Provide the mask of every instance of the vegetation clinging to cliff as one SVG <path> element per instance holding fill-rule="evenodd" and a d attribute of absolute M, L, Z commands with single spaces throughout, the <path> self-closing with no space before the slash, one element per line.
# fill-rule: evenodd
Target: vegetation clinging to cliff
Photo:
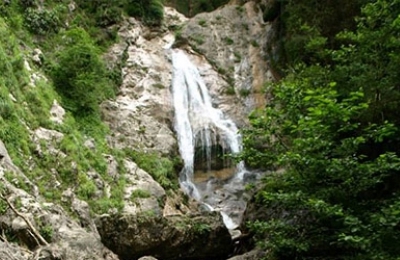
<path fill-rule="evenodd" d="M 117 40 L 117 24 L 127 15 L 132 15 L 150 25 L 158 26 L 163 18 L 163 7 L 160 0 L 144 1 L 138 0 L 116 1 L 50 1 L 22 0 L 20 1 L 0 1 L 0 56 L 2 71 L 0 78 L 0 138 L 4 143 L 13 161 L 39 190 L 40 195 L 47 200 L 62 204 L 69 211 L 71 202 L 60 202 L 62 192 L 72 187 L 78 198 L 88 201 L 94 212 L 106 212 L 111 208 L 122 209 L 125 181 L 123 176 L 124 170 L 123 159 L 125 154 L 108 146 L 105 140 L 109 130 L 101 121 L 99 104 L 106 99 L 112 98 L 116 89 L 121 82 L 121 71 L 119 65 L 110 70 L 101 56 L 105 50 Z M 67 110 L 61 125 L 50 120 L 50 110 L 56 99 Z M 59 140 L 34 140 L 34 131 L 40 128 L 54 130 L 63 135 Z M 8 171 L 4 178 L 30 193 L 31 187 L 17 174 Z M 112 179 L 108 173 L 105 155 L 112 155 L 118 163 L 118 175 Z M 98 188 L 87 172 L 96 172 L 97 176 L 110 185 L 111 192 L 98 192 Z M 36 49 L 40 49 L 35 60 L 31 58 Z M 91 149 L 83 143 L 87 141 L 93 142 Z M 134 7 L 141 10 L 135 12 Z"/>
<path fill-rule="evenodd" d="M 106 67 L 100 56 L 100 51 L 95 45 L 89 35 L 81 28 L 75 28 L 67 31 L 63 37 L 65 42 L 63 49 L 56 53 L 57 62 L 52 67 L 50 72 L 57 91 L 61 94 L 64 99 L 64 106 L 78 116 L 88 114 L 98 113 L 99 108 L 98 104 L 104 99 L 113 97 L 112 82 L 108 79 Z"/>

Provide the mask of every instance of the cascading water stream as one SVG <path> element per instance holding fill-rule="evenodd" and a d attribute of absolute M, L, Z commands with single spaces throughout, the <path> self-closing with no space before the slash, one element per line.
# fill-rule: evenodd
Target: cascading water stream
<path fill-rule="evenodd" d="M 175 113 L 175 129 L 177 133 L 180 154 L 184 162 L 184 167 L 180 175 L 180 184 L 187 194 L 191 196 L 195 199 L 206 204 L 210 209 L 214 209 L 219 206 L 224 221 L 228 228 L 235 228 L 238 224 L 233 221 L 228 215 L 229 208 L 224 210 L 224 205 L 221 206 L 221 201 L 213 200 L 204 198 L 209 197 L 210 192 L 214 192 L 212 182 L 209 182 L 202 188 L 194 182 L 195 154 L 196 150 L 199 146 L 206 159 L 206 170 L 210 172 L 214 146 L 221 147 L 224 153 L 239 153 L 241 150 L 241 142 L 236 125 L 220 110 L 212 106 L 211 98 L 205 85 L 195 65 L 193 65 L 186 54 L 180 50 L 172 50 L 173 75 L 172 88 Z M 230 182 L 240 182 L 243 188 L 242 180 L 245 170 L 243 163 L 240 163 L 235 166 L 235 172 Z M 244 204 L 241 201 L 235 204 Z M 224 183 L 225 186 L 230 183 Z"/>

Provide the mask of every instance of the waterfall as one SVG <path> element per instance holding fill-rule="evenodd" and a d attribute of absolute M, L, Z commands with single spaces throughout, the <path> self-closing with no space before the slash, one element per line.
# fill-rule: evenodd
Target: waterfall
<path fill-rule="evenodd" d="M 241 150 L 241 145 L 240 136 L 237 128 L 233 121 L 226 116 L 220 109 L 213 107 L 211 98 L 205 85 L 195 65 L 191 63 L 187 55 L 182 50 L 172 50 L 173 75 L 172 88 L 173 98 L 175 113 L 175 129 L 177 136 L 179 147 L 179 151 L 184 163 L 184 167 L 180 174 L 180 184 L 183 190 L 195 199 L 206 204 L 208 208 L 213 209 L 219 207 L 225 223 L 230 229 L 235 227 L 239 224 L 228 217 L 228 206 L 217 199 L 208 198 L 212 195 L 216 197 L 215 184 L 217 181 L 210 179 L 206 185 L 198 185 L 194 182 L 196 150 L 200 150 L 200 155 L 206 161 L 202 171 L 208 171 L 212 170 L 212 166 L 215 155 L 221 150 L 220 154 L 239 153 Z M 231 183 L 240 182 L 240 186 L 243 187 L 242 181 L 245 170 L 243 163 L 239 163 L 233 166 L 235 172 L 229 182 L 224 183 L 225 186 Z M 243 202 L 239 199 L 235 199 L 235 208 L 243 209 Z M 230 163 L 224 163 L 224 167 Z M 222 157 L 217 160 L 224 160 Z M 222 197 L 226 197 L 223 193 Z"/>

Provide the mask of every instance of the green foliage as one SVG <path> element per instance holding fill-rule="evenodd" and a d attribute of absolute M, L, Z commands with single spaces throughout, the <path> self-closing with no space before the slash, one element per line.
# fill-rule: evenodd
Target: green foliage
<path fill-rule="evenodd" d="M 95 45 L 88 34 L 81 27 L 67 31 L 64 37 L 65 44 L 65 48 L 61 50 L 57 53 L 58 60 L 57 64 L 53 64 L 50 72 L 57 90 L 63 98 L 63 105 L 71 111 L 77 116 L 99 114 L 98 104 L 106 98 L 110 98 L 114 95 L 112 85 L 109 79 L 105 65 L 100 56 L 100 51 Z"/>
<path fill-rule="evenodd" d="M 11 118 L 12 114 L 13 106 L 11 102 L 7 99 L 0 99 L 0 114 L 2 118 L 7 119 Z"/>
<path fill-rule="evenodd" d="M 229 0 L 175 0 L 165 0 L 166 4 L 172 6 L 180 12 L 189 17 L 192 17 L 199 13 L 204 12 L 208 12 L 212 11 L 225 4 L 229 2 Z"/>
<path fill-rule="evenodd" d="M 252 41 L 250 42 L 252 46 L 257 48 L 258 46 L 259 48 L 259 45 L 257 41 L 253 39 L 254 40 L 250 40 Z"/>
<path fill-rule="evenodd" d="M 160 25 L 164 17 L 163 5 L 161 0 L 126 0 L 125 9 L 128 15 L 143 19 L 144 22 L 149 25 Z"/>
<path fill-rule="evenodd" d="M 164 17 L 162 1 L 160 0 L 117 0 L 113 1 L 103 0 L 88 1 L 80 0 L 77 2 L 80 7 L 93 17 L 95 26 L 96 25 L 104 28 L 122 21 L 124 14 L 140 19 L 148 25 L 160 25 Z M 82 19 L 87 19 L 87 16 Z"/>
<path fill-rule="evenodd" d="M 194 222 L 193 224 L 193 228 L 195 233 L 201 235 L 209 233 L 211 229 L 211 226 L 208 224 L 204 223 Z"/>
<path fill-rule="evenodd" d="M 249 96 L 251 92 L 251 90 L 247 89 L 240 89 L 239 93 L 241 97 L 244 97 L 245 98 Z"/>
<path fill-rule="evenodd" d="M 5 200 L 4 200 L 0 198 L 0 215 L 1 215 L 5 214 L 8 208 L 8 206 Z M 4 196 L 4 191 L 5 189 L 2 183 L 0 183 L 0 195 Z"/>
<path fill-rule="evenodd" d="M 226 37 L 223 39 L 226 44 L 228 45 L 232 45 L 234 43 L 233 39 L 229 38 L 230 37 Z"/>
<path fill-rule="evenodd" d="M 145 224 L 149 222 L 160 221 L 165 221 L 165 219 L 160 218 L 157 213 L 153 210 L 144 210 L 146 211 L 141 211 L 140 213 L 136 215 L 137 221 L 137 222 L 141 224 Z"/>
<path fill-rule="evenodd" d="M 236 94 L 234 86 L 228 86 L 225 92 L 225 94 L 230 95 L 235 95 Z"/>
<path fill-rule="evenodd" d="M 123 209 L 124 205 L 123 200 L 115 199 L 104 197 L 93 202 L 93 204 L 91 207 L 95 213 L 102 214 L 109 213 L 109 210 L 113 209 L 117 209 L 119 211 Z"/>
<path fill-rule="evenodd" d="M 137 198 L 148 198 L 152 195 L 149 192 L 149 191 L 141 189 L 137 189 L 133 191 L 132 192 L 130 197 L 131 201 L 134 201 L 135 202 Z"/>
<path fill-rule="evenodd" d="M 23 9 L 34 7 L 37 5 L 37 1 L 35 0 L 20 0 L 18 1 L 20 5 Z"/>
<path fill-rule="evenodd" d="M 115 31 L 101 27 L 113 23 L 105 19 L 121 19 L 106 9 L 99 8 L 98 12 L 106 12 L 108 16 L 102 16 L 104 24 L 95 22 L 96 17 L 89 12 L 89 6 L 83 6 L 77 0 L 77 8 L 72 12 L 67 11 L 66 4 L 58 1 L 21 1 L 0 2 L 0 68 L 2 72 L 0 76 L 0 139 L 4 142 L 12 160 L 39 189 L 39 194 L 49 201 L 60 203 L 62 192 L 71 187 L 78 187 L 74 190 L 80 198 L 87 200 L 94 212 L 107 212 L 110 208 L 122 209 L 125 184 L 121 159 L 119 157 L 118 178 L 113 178 L 107 174 L 107 164 L 103 154 L 115 154 L 106 144 L 105 136 L 109 130 L 101 121 L 98 103 L 107 98 L 113 97 L 116 84 L 120 84 L 120 65 L 114 66 L 111 71 L 107 69 L 101 57 L 103 48 L 115 38 Z M 32 140 L 34 131 L 40 127 L 57 130 L 65 135 L 61 142 L 40 140 L 38 147 Z M 96 171 L 111 187 L 111 194 L 105 194 L 98 200 L 92 199 L 100 193 L 92 180 L 85 175 L 89 171 Z M 63 124 L 56 124 L 50 120 L 50 109 L 54 101 L 62 99 L 62 104 L 67 110 Z M 5 178 L 16 186 L 30 192 L 32 188 L 21 175 L 6 173 Z M 42 70 L 28 58 L 34 48 L 39 48 L 43 51 Z M 90 138 L 95 146 L 88 149 L 83 143 Z M 108 3 L 113 8 L 126 6 Z M 43 232 L 50 237 L 50 231 L 45 227 Z M 68 210 L 69 201 L 61 204 Z M 31 70 L 25 69 L 28 62 Z M 96 1 L 85 1 L 89 5 Z M 49 147 L 54 147 L 54 151 L 49 151 Z M 58 92 L 54 91 L 53 81 Z M 83 27 L 76 28 L 77 23 Z M 66 25 L 70 29 L 65 31 Z M 33 73 L 38 77 L 31 77 Z"/>
<path fill-rule="evenodd" d="M 248 225 L 256 235 L 258 243 L 269 250 L 278 259 L 398 259 L 400 252 L 396 242 L 400 236 L 399 206 L 400 138 L 400 121 L 397 115 L 400 106 L 398 85 L 400 74 L 397 65 L 400 58 L 400 43 L 392 36 L 400 34 L 398 23 L 400 10 L 400 1 L 375 0 L 361 8 L 361 16 L 357 20 L 357 29 L 353 32 L 345 30 L 339 34 L 337 39 L 343 43 L 340 48 L 326 49 L 326 43 L 330 41 L 315 35 L 303 47 L 316 50 L 330 62 L 325 65 L 312 60 L 293 66 L 290 74 L 277 84 L 268 86 L 267 90 L 273 97 L 268 107 L 254 111 L 250 117 L 252 127 L 244 132 L 244 150 L 242 157 L 251 167 L 267 169 L 273 172 L 264 179 L 265 186 L 257 195 L 258 204 L 267 209 L 263 218 Z M 303 28 L 312 34 L 314 29 Z"/>
<path fill-rule="evenodd" d="M 5 214 L 8 208 L 8 206 L 6 202 L 4 200 L 0 199 L 0 215 L 1 215 Z"/>
<path fill-rule="evenodd" d="M 198 24 L 203 27 L 207 27 L 207 21 L 203 19 L 202 19 L 200 20 L 199 20 Z"/>
<path fill-rule="evenodd" d="M 271 57 L 279 60 L 273 60 L 282 67 L 292 66 L 301 61 L 309 63 L 314 62 L 327 63 L 331 60 L 327 60 L 318 53 L 306 47 L 310 41 L 315 37 L 322 39 L 326 42 L 325 46 L 334 47 L 340 46 L 340 42 L 335 37 L 337 33 L 344 29 L 352 30 L 356 28 L 354 17 L 360 14 L 360 8 L 363 3 L 367 3 L 369 0 L 359 0 L 351 1 L 343 0 L 323 2 L 324 1 L 304 0 L 290 0 L 286 1 L 276 1 L 275 6 L 264 10 L 264 19 L 275 19 L 279 10 L 280 36 L 279 43 L 281 48 L 277 56 L 275 52 Z"/>
<path fill-rule="evenodd" d="M 45 9 L 27 8 L 25 11 L 25 24 L 28 29 L 33 33 L 43 35 L 47 33 L 53 33 L 59 30 L 62 23 L 59 17 L 62 10 L 62 6 L 51 10 Z"/>
<path fill-rule="evenodd" d="M 92 200 L 94 195 L 97 190 L 95 183 L 85 175 L 79 175 L 78 178 L 79 187 L 77 193 L 78 197 L 83 200 L 88 201 Z"/>
<path fill-rule="evenodd" d="M 109 197 L 105 197 L 98 200 L 92 202 L 92 206 L 93 210 L 97 213 L 106 213 L 111 209 L 116 209 L 119 211 L 123 210 L 124 204 L 124 194 L 126 183 L 126 179 L 122 176 L 115 182 L 114 182 L 111 188 L 111 196 Z"/>
<path fill-rule="evenodd" d="M 51 242 L 52 241 L 53 233 L 54 232 L 52 226 L 50 225 L 45 225 L 41 227 L 39 231 L 40 235 L 48 242 Z"/>
<path fill-rule="evenodd" d="M 300 78 L 295 80 L 291 78 L 275 87 L 274 92 L 275 99 L 271 107 L 266 109 L 261 117 L 255 117 L 251 120 L 255 130 L 245 134 L 245 145 L 253 148 L 245 150 L 245 158 L 252 166 L 272 168 L 285 168 L 285 173 L 281 175 L 271 175 L 265 179 L 266 186 L 258 196 L 259 201 L 273 211 L 273 216 L 265 222 L 256 222 L 251 226 L 258 234 L 267 237 L 264 245 L 271 250 L 279 257 L 303 257 L 309 254 L 321 254 L 327 257 L 335 251 L 347 257 L 352 254 L 368 256 L 374 252 L 370 247 L 382 242 L 380 237 L 371 239 L 371 235 L 376 232 L 371 221 L 371 217 L 388 205 L 387 196 L 392 197 L 392 193 L 396 187 L 387 187 L 384 193 L 380 187 L 396 178 L 394 174 L 400 170 L 400 160 L 394 152 L 386 151 L 375 157 L 364 153 L 363 148 L 366 144 L 377 145 L 388 141 L 397 135 L 398 129 L 394 124 L 387 122 L 365 125 L 354 120 L 367 111 L 368 105 L 362 102 L 363 92 L 352 92 L 346 97 L 339 98 L 334 82 L 325 87 L 315 88 L 309 85 L 308 79 Z M 254 148 L 257 143 L 263 143 L 263 147 Z"/>
<path fill-rule="evenodd" d="M 174 189 L 178 188 L 177 177 L 177 173 L 176 169 L 180 167 L 180 160 L 178 163 L 178 159 L 172 160 L 168 158 L 161 156 L 155 153 L 149 153 L 131 150 L 126 149 L 125 151 L 126 155 L 130 157 L 137 165 L 148 173 L 165 189 Z"/>
<path fill-rule="evenodd" d="M 241 61 L 242 57 L 240 53 L 239 52 L 235 52 L 233 53 L 235 57 L 235 60 L 234 61 L 238 63 L 239 62 Z M 234 70 L 235 69 L 231 70 L 234 71 Z"/>
<path fill-rule="evenodd" d="M 205 42 L 204 37 L 203 35 L 199 34 L 194 34 L 189 37 L 197 43 L 197 44 L 201 45 Z"/>
<path fill-rule="evenodd" d="M 126 1 L 122 0 L 116 0 L 112 1 L 104 0 L 96 0 L 90 1 L 78 0 L 77 3 L 79 7 L 83 9 L 94 18 L 94 23 L 98 26 L 102 27 L 106 27 L 122 21 L 123 9 L 124 5 Z"/>

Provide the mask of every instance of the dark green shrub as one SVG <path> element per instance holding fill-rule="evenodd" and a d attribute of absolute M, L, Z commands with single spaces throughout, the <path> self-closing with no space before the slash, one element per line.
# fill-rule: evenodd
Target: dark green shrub
<path fill-rule="evenodd" d="M 39 232 L 42 237 L 47 241 L 50 242 L 52 241 L 53 233 L 54 232 L 52 226 L 48 224 L 49 225 L 45 225 L 40 228 Z"/>
<path fill-rule="evenodd" d="M 172 160 L 166 157 L 162 157 L 155 153 L 148 153 L 126 149 L 125 152 L 126 156 L 130 157 L 138 166 L 150 174 L 163 188 L 168 189 L 177 189 L 177 173 L 176 168 L 180 168 L 181 166 L 177 160 Z"/>
<path fill-rule="evenodd" d="M 123 8 L 125 0 L 116 0 L 112 1 L 104 0 L 96 0 L 88 1 L 84 0 L 76 1 L 80 8 L 84 9 L 87 13 L 91 14 L 91 17 L 94 18 L 95 24 L 102 27 L 106 27 L 119 22 L 122 20 Z"/>
<path fill-rule="evenodd" d="M 19 0 L 19 3 L 21 6 L 26 8 L 35 6 L 37 4 L 36 0 Z"/>
<path fill-rule="evenodd" d="M 2 117 L 4 119 L 10 119 L 13 114 L 13 107 L 12 103 L 8 100 L 1 98 L 0 99 L 0 117 Z"/>
<path fill-rule="evenodd" d="M 71 111 L 76 115 L 85 116 L 83 115 L 98 114 L 98 103 L 105 99 L 113 95 L 112 84 L 108 78 L 108 73 L 105 65 L 100 55 L 100 51 L 95 45 L 87 33 L 82 28 L 76 28 L 67 32 L 65 36 L 65 41 L 66 47 L 57 53 L 58 63 L 51 67 L 51 75 L 57 90 L 63 98 L 63 104 L 67 109 Z"/>
<path fill-rule="evenodd" d="M 213 6 L 211 2 L 207 0 L 202 0 L 200 1 L 199 2 L 198 7 L 198 11 L 201 12 L 207 12 L 212 11 L 214 7 Z"/>
<path fill-rule="evenodd" d="M 224 40 L 227 45 L 232 45 L 234 43 L 233 39 L 232 39 L 229 37 L 225 37 Z"/>
<path fill-rule="evenodd" d="M 194 0 L 190 1 L 186 0 L 169 0 L 165 1 L 166 4 L 172 6 L 180 12 L 187 16 L 191 17 L 194 16 L 199 13 L 204 12 L 210 12 L 227 3 L 230 0 Z"/>
<path fill-rule="evenodd" d="M 51 32 L 57 32 L 61 25 L 61 23 L 57 9 L 53 10 L 41 9 L 27 8 L 25 12 L 25 24 L 28 29 L 33 33 L 42 35 Z"/>
<path fill-rule="evenodd" d="M 130 197 L 131 201 L 135 202 L 138 198 L 147 198 L 151 197 L 151 193 L 150 195 L 149 191 L 142 189 L 137 189 L 133 191 L 132 192 Z"/>
<path fill-rule="evenodd" d="M 163 5 L 161 0 L 127 0 L 125 7 L 125 9 L 128 15 L 141 19 L 146 23 L 150 25 L 158 25 L 162 22 L 164 15 L 163 9 Z"/>

